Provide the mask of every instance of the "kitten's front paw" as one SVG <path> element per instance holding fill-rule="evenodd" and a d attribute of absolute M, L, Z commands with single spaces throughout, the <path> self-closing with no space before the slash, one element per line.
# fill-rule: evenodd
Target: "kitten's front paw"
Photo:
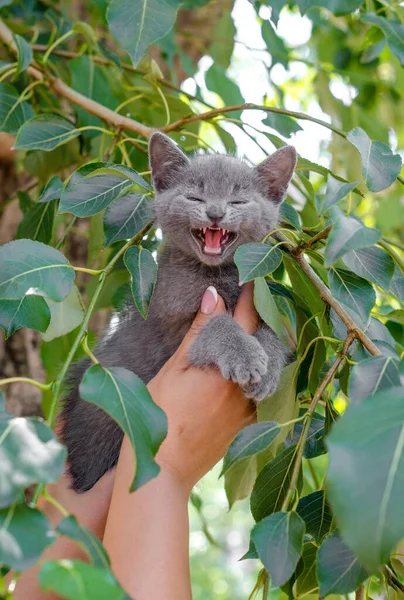
<path fill-rule="evenodd" d="M 258 384 L 267 371 L 268 355 L 257 340 L 253 337 L 246 334 L 242 341 L 238 347 L 228 347 L 227 352 L 222 354 L 219 358 L 218 362 L 218 366 L 224 378 L 231 380 L 243 386 Z"/>
<path fill-rule="evenodd" d="M 266 372 L 261 378 L 258 382 L 250 383 L 242 386 L 242 388 L 245 393 L 247 397 L 253 399 L 256 403 L 261 401 L 268 396 L 272 395 L 274 393 L 278 386 L 280 378 L 280 370 L 269 367 Z"/>

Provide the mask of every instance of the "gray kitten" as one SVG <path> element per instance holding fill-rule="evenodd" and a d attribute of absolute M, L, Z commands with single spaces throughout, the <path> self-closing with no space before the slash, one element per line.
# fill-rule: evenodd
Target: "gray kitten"
<path fill-rule="evenodd" d="M 262 322 L 254 335 L 248 334 L 230 317 L 240 293 L 237 269 L 233 260 L 235 250 L 243 243 L 261 241 L 265 235 L 276 227 L 280 203 L 284 200 L 296 163 L 296 153 L 293 147 L 283 147 L 254 169 L 235 157 L 216 155 L 197 155 L 189 160 L 168 137 L 156 131 L 150 139 L 149 153 L 154 187 L 156 220 L 163 232 L 163 242 L 158 261 L 158 278 L 148 317 L 145 321 L 132 305 L 122 312 L 117 329 L 101 342 L 95 353 L 102 366 L 121 366 L 133 371 L 146 383 L 150 381 L 179 346 L 199 309 L 202 296 L 208 286 L 215 286 L 225 302 L 229 314 L 212 317 L 203 328 L 191 347 L 189 359 L 197 367 L 217 367 L 224 377 L 238 383 L 249 398 L 260 401 L 276 389 L 286 358 L 286 351 L 276 334 Z M 81 399 L 78 393 L 78 384 L 89 363 L 85 361 L 75 367 L 73 375 L 75 386 L 62 411 L 63 440 L 68 450 L 69 466 L 74 488 L 78 491 L 89 490 L 107 470 L 116 465 L 123 436 L 121 429 L 103 410 Z"/>

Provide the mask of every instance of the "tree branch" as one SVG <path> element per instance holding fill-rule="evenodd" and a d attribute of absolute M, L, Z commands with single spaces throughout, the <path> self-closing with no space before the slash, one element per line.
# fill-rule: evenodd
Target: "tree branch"
<path fill-rule="evenodd" d="M 27 73 L 36 79 L 42 81 L 59 96 L 61 96 L 90 113 L 109 123 L 116 128 L 125 129 L 144 137 L 149 138 L 154 129 L 144 125 L 135 120 L 120 115 L 112 110 L 74 90 L 59 79 L 47 73 L 43 73 L 34 61 L 27 69 Z M 17 49 L 12 36 L 12 32 L 4 22 L 0 18 L 0 38 L 10 49 L 15 54 L 17 54 Z"/>
<path fill-rule="evenodd" d="M 347 328 L 348 332 L 353 332 L 355 336 L 368 351 L 371 355 L 376 356 L 381 354 L 380 350 L 360 328 L 334 297 L 319 277 L 306 260 L 303 253 L 296 254 L 294 247 L 288 242 L 284 247 L 288 250 L 290 254 L 298 263 L 301 269 L 311 281 L 318 291 L 322 300 L 332 307 Z M 273 236 L 277 239 L 284 241 L 289 242 L 287 238 L 278 232 Z"/>
<path fill-rule="evenodd" d="M 305 447 L 312 418 L 317 405 L 328 384 L 332 381 L 340 365 L 347 355 L 350 347 L 356 336 L 354 331 L 350 331 L 346 339 L 342 350 L 326 374 L 316 391 L 311 402 L 305 417 L 301 436 L 299 440 L 294 464 L 288 492 L 282 505 L 282 511 L 287 511 L 293 494 L 297 487 L 298 480 Z"/>
<path fill-rule="evenodd" d="M 332 225 L 329 225 L 323 230 L 318 233 L 308 240 L 299 244 L 297 248 L 294 250 L 293 255 L 295 258 L 301 254 L 308 249 L 309 249 L 319 241 L 327 238 L 332 228 Z"/>

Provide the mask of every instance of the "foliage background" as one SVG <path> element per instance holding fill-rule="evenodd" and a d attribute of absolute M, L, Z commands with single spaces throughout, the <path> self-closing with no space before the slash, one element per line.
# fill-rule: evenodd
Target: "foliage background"
<path fill-rule="evenodd" d="M 387 426 L 402 425 L 400 378 L 404 342 L 403 317 L 403 190 L 399 155 L 403 153 L 404 33 L 404 6 L 394 0 L 274 1 L 189 0 L 182 6 L 174 0 L 110 1 L 95 0 L 84 2 L 0 2 L 2 50 L 0 104 L 2 185 L 0 243 L 25 237 L 59 247 L 76 268 L 78 287 L 87 306 L 96 290 L 97 274 L 85 272 L 102 270 L 124 242 L 117 242 L 108 253 L 104 247 L 103 214 L 94 209 L 80 219 L 55 208 L 64 182 L 82 164 L 103 159 L 145 173 L 148 168 L 143 126 L 165 128 L 185 150 L 228 151 L 255 163 L 286 142 L 295 145 L 301 157 L 283 216 L 283 232 L 292 243 L 297 239 L 324 286 L 365 334 L 370 355 L 357 344 L 335 383 L 323 390 L 317 410 L 320 427 L 310 459 L 303 458 L 304 484 L 302 497 L 321 487 L 328 454 L 324 455 L 324 420 L 337 418 L 349 401 L 359 406 L 355 426 L 364 420 L 365 395 L 395 387 L 387 398 L 380 396 L 384 414 L 392 416 Z M 195 598 L 247 598 L 261 566 L 257 560 L 235 562 L 247 550 L 249 531 L 254 523 L 245 499 L 227 513 L 225 494 L 216 469 L 201 484 L 193 501 L 203 509 L 192 508 L 191 560 Z M 266 276 L 296 294 L 291 302 L 275 294 L 261 298 L 261 311 L 275 329 L 282 318 L 291 344 L 302 361 L 297 383 L 298 399 L 306 409 L 342 344 L 347 332 L 307 279 L 284 258 L 284 267 L 278 265 L 283 245 L 266 256 L 266 269 L 258 272 L 246 253 L 238 257 L 240 273 L 253 278 Z M 19 415 L 43 414 L 50 422 L 56 406 L 54 385 L 63 358 L 71 349 L 84 313 L 74 291 L 45 334 L 19 327 L 27 324 L 39 329 L 37 310 L 17 319 L 8 312 L 15 296 L 1 296 L 1 326 L 6 334 L 0 357 L 3 378 L 28 377 L 50 384 L 43 390 L 18 380 L 5 388 L 8 410 Z M 372 488 L 366 507 L 346 495 L 345 504 L 335 491 L 331 498 L 344 539 L 375 574 L 374 560 L 366 554 L 365 518 L 381 508 L 372 483 L 388 473 L 392 455 L 399 459 L 386 525 L 381 554 L 389 569 L 368 579 L 359 572 L 334 590 L 338 595 L 354 591 L 366 579 L 366 593 L 395 595 L 400 586 L 400 552 L 386 560 L 404 533 L 399 515 L 404 476 L 399 434 L 394 449 L 388 445 L 394 434 L 375 443 L 375 453 L 386 461 L 376 467 L 370 457 L 358 468 L 365 478 L 357 483 L 359 491 Z M 129 284 L 129 273 L 120 259 L 114 267 L 96 303 L 85 344 L 79 348 L 76 357 L 91 348 Z M 352 490 L 346 467 L 358 452 L 352 437 L 340 430 L 348 458 L 333 477 L 336 488 Z M 248 102 L 262 109 L 239 109 L 210 118 L 187 120 L 190 115 Z M 343 568 L 335 562 L 323 578 L 323 596 L 331 591 Z M 49 125 L 51 113 L 69 119 L 67 135 L 50 142 L 58 123 Z M 35 114 L 43 114 L 50 128 L 48 137 L 40 136 L 45 127 L 30 129 L 22 125 Z M 296 584 L 270 590 L 271 596 L 305 596 L 311 589 L 298 590 Z M 89 104 L 71 96 L 64 84 L 99 103 L 94 115 L 88 113 Z M 226 488 L 230 501 L 248 493 L 229 477 Z M 158 8 L 160 17 L 147 19 L 141 31 L 138 11 Z M 158 233 L 151 230 L 141 245 L 153 252 L 158 244 Z M 344 514 L 359 519 L 351 542 Z M 364 270 L 352 250 L 364 260 L 373 246 L 374 262 Z M 138 122 L 134 127 L 103 110 L 103 106 Z M 365 422 L 369 432 L 379 423 L 376 407 Z M 0 562 L 10 567 L 10 558 L 0 544 Z M 268 580 L 261 573 L 257 586 L 267 593 Z M 33 59 L 34 68 L 46 78 L 43 85 L 29 66 Z M 47 481 L 29 473 L 26 484 Z M 378 362 L 366 363 L 371 354 L 382 352 Z M 286 415 L 267 415 L 262 418 L 287 421 Z M 273 578 L 279 568 L 265 564 Z M 72 199 L 69 212 L 80 217 Z M 351 144 L 342 134 L 354 130 Z M 316 247 L 309 240 L 322 231 Z M 11 256 L 2 254 L 3 267 Z M 7 25 L 16 36 L 13 45 Z M 369 144 L 367 138 L 388 145 Z M 377 320 L 369 327 L 369 313 Z M 52 315 L 59 308 L 49 303 Z M 129 6 L 133 20 L 125 18 Z M 137 299 L 146 306 L 149 298 Z M 8 503 L 1 504 L 9 516 Z M 55 585 L 51 572 L 48 585 Z"/>

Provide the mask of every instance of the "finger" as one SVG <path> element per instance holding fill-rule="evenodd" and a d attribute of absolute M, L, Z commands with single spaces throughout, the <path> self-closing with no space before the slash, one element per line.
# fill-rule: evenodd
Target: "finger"
<path fill-rule="evenodd" d="M 241 293 L 234 312 L 234 319 L 246 332 L 250 334 L 254 333 L 257 328 L 259 321 L 259 317 L 254 305 L 254 282 L 248 282 L 242 286 Z"/>
<path fill-rule="evenodd" d="M 209 286 L 202 297 L 200 308 L 191 326 L 179 348 L 180 353 L 182 354 L 188 350 L 193 340 L 197 336 L 204 325 L 212 316 L 226 313 L 226 308 L 223 299 L 218 294 L 216 290 L 213 286 Z"/>

